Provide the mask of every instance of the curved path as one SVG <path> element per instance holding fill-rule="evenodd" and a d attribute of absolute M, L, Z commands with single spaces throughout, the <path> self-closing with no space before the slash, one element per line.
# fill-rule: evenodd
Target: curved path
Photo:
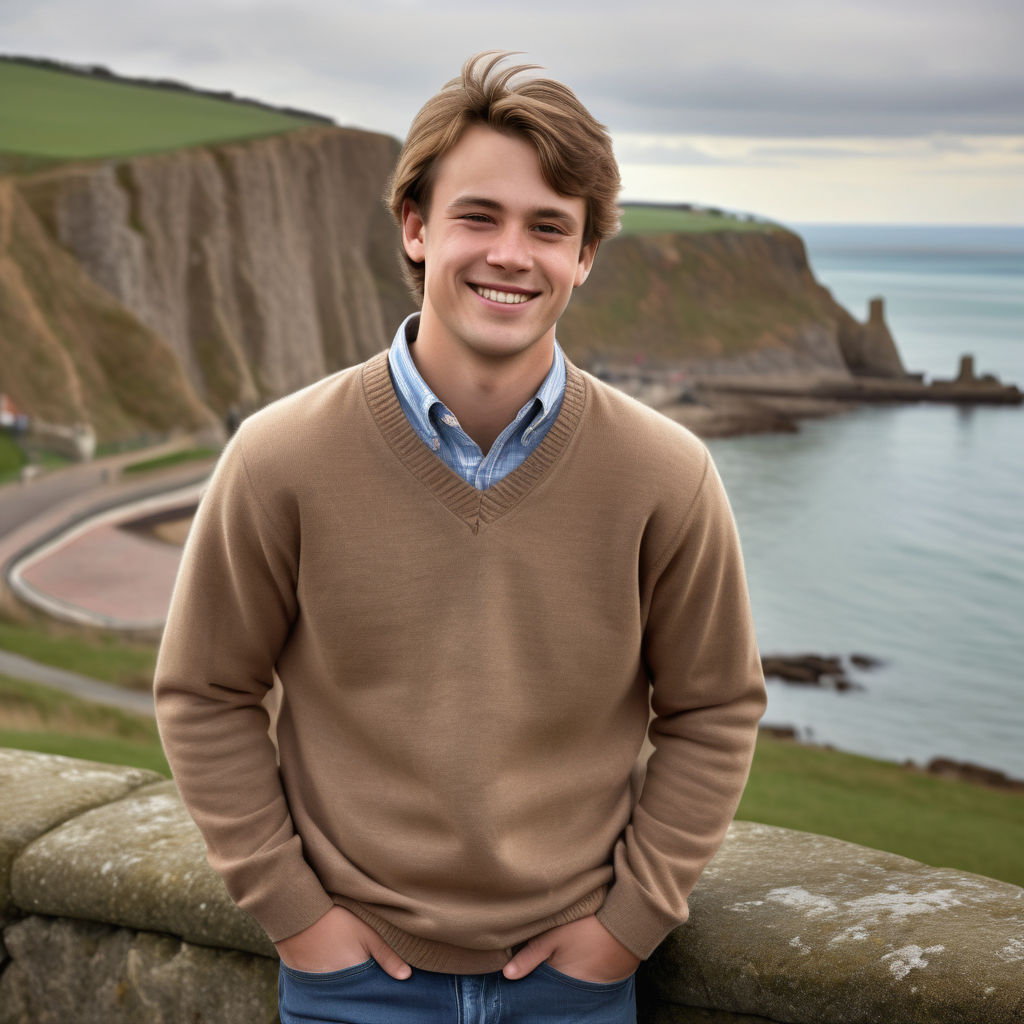
<path fill-rule="evenodd" d="M 146 530 L 127 528 L 136 520 L 178 510 L 188 515 L 198 502 L 204 480 L 97 511 L 16 557 L 7 568 L 7 583 L 20 598 L 58 619 L 116 630 L 158 633 L 164 623 L 181 556 L 181 547 L 160 540 Z"/>
<path fill-rule="evenodd" d="M 154 700 L 151 692 L 133 691 L 71 672 L 39 663 L 10 652 L 0 650 L 0 674 L 57 689 L 83 699 L 143 715 L 154 716 Z"/>
<path fill-rule="evenodd" d="M 9 600 L 11 592 L 59 618 L 109 629 L 155 632 L 162 626 L 180 556 L 180 549 L 137 531 L 122 530 L 119 525 L 170 507 L 184 507 L 197 501 L 214 460 L 190 462 L 135 478 L 120 475 L 124 465 L 184 446 L 179 442 L 156 451 L 136 452 L 54 472 L 36 479 L 0 487 L 0 569 L 4 599 Z M 80 697 L 138 713 L 153 714 L 152 695 L 118 687 L 0 650 L 0 673 L 50 686 Z"/>

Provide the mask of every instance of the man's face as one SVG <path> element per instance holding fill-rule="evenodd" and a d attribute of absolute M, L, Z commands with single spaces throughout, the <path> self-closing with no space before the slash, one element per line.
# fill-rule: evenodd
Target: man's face
<path fill-rule="evenodd" d="M 532 352 L 549 354 L 556 321 L 567 306 L 574 287 L 586 280 L 598 243 L 582 246 L 586 209 L 583 198 L 561 196 L 544 181 L 535 149 L 524 139 L 475 124 L 436 166 L 429 208 L 424 214 L 408 201 L 403 212 L 403 241 L 409 257 L 426 265 L 420 333 L 433 331 L 451 355 L 504 359 Z"/>

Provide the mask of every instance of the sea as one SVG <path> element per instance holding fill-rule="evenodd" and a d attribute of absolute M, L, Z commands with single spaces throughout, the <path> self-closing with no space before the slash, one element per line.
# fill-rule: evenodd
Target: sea
<path fill-rule="evenodd" d="M 981 765 L 1024 780 L 1024 407 L 921 404 L 863 406 L 854 412 L 801 423 L 799 432 L 716 440 L 709 443 L 732 502 L 741 535 L 759 641 L 763 654 L 816 653 L 841 656 L 854 689 L 842 691 L 769 681 L 768 724 L 793 727 L 800 739 L 891 761 L 923 764 L 940 757 Z M 990 372 L 1024 389 L 1024 227 L 926 227 L 811 225 L 794 227 L 804 239 L 815 276 L 850 313 L 864 321 L 871 297 L 884 297 L 887 320 L 907 369 L 932 379 L 955 377 L 962 352 L 974 354 L 976 373 Z M 848 665 L 851 654 L 865 655 L 879 663 L 867 669 Z"/>

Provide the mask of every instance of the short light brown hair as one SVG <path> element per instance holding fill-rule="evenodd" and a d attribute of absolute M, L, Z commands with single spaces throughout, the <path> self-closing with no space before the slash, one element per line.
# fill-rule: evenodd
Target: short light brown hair
<path fill-rule="evenodd" d="M 619 229 L 618 193 L 622 184 L 607 129 L 597 122 L 568 87 L 551 79 L 531 78 L 510 85 L 510 80 L 524 72 L 538 69 L 537 65 L 498 66 L 513 54 L 500 51 L 487 51 L 468 58 L 461 73 L 425 104 L 413 120 L 384 199 L 400 226 L 405 199 L 414 202 L 425 221 L 428 216 L 436 162 L 455 146 L 469 126 L 478 124 L 525 138 L 537 151 L 544 180 L 558 194 L 585 199 L 586 211 L 583 244 L 612 237 Z M 403 249 L 402 256 L 407 280 L 418 300 L 422 300 L 425 275 L 424 264 L 410 259 Z"/>

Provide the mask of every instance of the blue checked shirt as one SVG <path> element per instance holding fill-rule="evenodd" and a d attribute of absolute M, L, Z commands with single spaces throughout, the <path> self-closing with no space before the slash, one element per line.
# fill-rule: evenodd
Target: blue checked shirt
<path fill-rule="evenodd" d="M 430 389 L 418 371 L 410 355 L 407 328 L 414 340 L 418 326 L 418 314 L 414 314 L 401 323 L 389 351 L 389 368 L 399 402 L 408 420 L 422 441 L 441 458 L 444 463 L 468 483 L 481 490 L 487 489 L 518 467 L 540 443 L 557 417 L 563 399 L 566 377 L 564 355 L 556 342 L 552 367 L 535 396 L 522 407 L 511 423 L 506 426 L 485 456 L 477 444 L 463 431 L 456 418 Z"/>

